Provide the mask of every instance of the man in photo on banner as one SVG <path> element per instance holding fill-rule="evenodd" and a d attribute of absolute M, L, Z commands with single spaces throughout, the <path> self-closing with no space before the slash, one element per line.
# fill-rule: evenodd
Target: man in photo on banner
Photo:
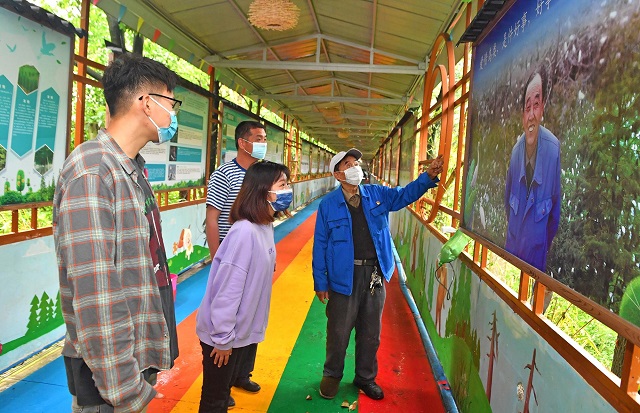
<path fill-rule="evenodd" d="M 559 227 L 561 191 L 560 172 L 560 143 L 553 133 L 540 124 L 543 119 L 543 114 L 547 96 L 545 87 L 547 84 L 546 73 L 540 68 L 530 75 L 523 89 L 523 126 L 524 132 L 518 139 L 512 151 L 506 182 L 504 201 L 507 223 L 505 249 L 511 253 L 542 271 L 546 271 L 547 255 Z"/>

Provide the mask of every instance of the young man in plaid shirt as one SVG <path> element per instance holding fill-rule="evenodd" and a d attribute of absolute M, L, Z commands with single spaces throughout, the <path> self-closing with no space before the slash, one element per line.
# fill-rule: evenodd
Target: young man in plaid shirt
<path fill-rule="evenodd" d="M 100 131 L 96 139 L 81 144 L 67 158 L 59 177 L 53 204 L 54 218 L 54 235 L 59 271 L 62 310 L 67 330 L 63 351 L 69 388 L 73 396 L 72 411 L 115 412 L 143 412 L 156 393 L 152 386 L 158 371 L 171 368 L 178 353 L 175 314 L 168 268 L 160 225 L 160 215 L 151 187 L 144 174 L 144 160 L 138 151 L 149 142 L 162 143 L 171 139 L 177 130 L 176 112 L 181 103 L 172 96 L 178 77 L 163 65 L 150 59 L 133 55 L 124 55 L 105 69 L 102 82 L 110 116 L 108 127 Z"/>

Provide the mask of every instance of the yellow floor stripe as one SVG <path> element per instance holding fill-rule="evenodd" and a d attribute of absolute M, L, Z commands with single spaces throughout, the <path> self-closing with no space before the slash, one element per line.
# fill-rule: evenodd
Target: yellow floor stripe
<path fill-rule="evenodd" d="M 265 341 L 259 344 L 253 378 L 261 385 L 262 389 L 258 394 L 250 394 L 233 388 L 232 395 L 236 401 L 236 407 L 232 412 L 266 412 L 272 399 L 315 295 L 313 291 L 313 283 L 311 265 L 313 239 L 310 239 L 292 262 L 276 281 L 273 287 L 269 320 Z M 184 413 L 197 411 L 201 391 L 202 375 L 200 375 L 173 409 L 171 413 Z"/>

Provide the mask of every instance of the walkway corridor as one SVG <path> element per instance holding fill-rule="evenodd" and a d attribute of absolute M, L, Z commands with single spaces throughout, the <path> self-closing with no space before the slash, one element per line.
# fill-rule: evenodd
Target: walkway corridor
<path fill-rule="evenodd" d="M 311 261 L 315 215 L 319 201 L 316 200 L 292 218 L 276 227 L 277 267 L 274 275 L 270 317 L 265 341 L 258 346 L 258 354 L 253 378 L 263 387 L 259 394 L 250 394 L 233 388 L 232 394 L 236 401 L 233 413 L 264 412 L 298 412 L 303 413 L 348 412 L 347 408 L 340 406 L 346 401 L 360 412 L 444 412 L 437 386 L 435 382 L 413 317 L 399 287 L 396 275 L 387 287 L 387 300 L 383 318 L 382 344 L 378 354 L 380 371 L 377 382 L 385 390 L 385 399 L 376 402 L 361 394 L 351 383 L 354 376 L 354 357 L 353 338 L 348 350 L 344 376 L 339 393 L 334 400 L 325 400 L 318 395 L 318 388 L 323 368 L 326 319 L 323 305 L 315 297 L 311 272 Z M 156 399 L 149 406 L 149 413 L 176 413 L 197 412 L 202 379 L 201 350 L 195 331 L 195 313 L 203 294 L 209 270 L 206 266 L 179 284 L 176 302 L 180 355 L 173 370 L 159 374 L 157 389 L 165 397 Z M 0 412 L 70 412 L 71 398 L 67 390 L 62 357 L 58 358 L 0 394 Z"/>

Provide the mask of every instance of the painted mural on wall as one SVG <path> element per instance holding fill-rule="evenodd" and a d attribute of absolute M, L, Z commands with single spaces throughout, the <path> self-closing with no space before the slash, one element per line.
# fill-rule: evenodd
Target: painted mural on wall
<path fill-rule="evenodd" d="M 640 107 L 640 91 L 637 80 L 640 76 L 640 2 L 626 0 L 517 0 L 476 47 L 469 124 L 470 140 L 467 144 L 469 165 L 463 226 L 543 271 L 614 312 L 618 312 L 625 289 L 633 278 L 640 276 L 640 257 L 637 246 L 640 242 L 640 216 L 638 212 L 640 196 L 640 137 L 637 132 Z"/>
<path fill-rule="evenodd" d="M 64 336 L 64 328 L 59 303 L 59 290 L 57 268 L 53 238 L 49 236 L 31 240 L 0 246 L 0 260 L 3 264 L 3 269 L 0 273 L 0 281 L 4 287 L 0 291 L 0 301 L 3 313 L 11 316 L 0 317 L 0 343 L 2 347 L 0 354 L 0 372 Z"/>
<path fill-rule="evenodd" d="M 0 50 L 0 135 L 0 205 L 52 201 L 58 171 L 65 158 L 66 139 L 68 126 L 68 107 L 70 80 L 70 58 L 74 39 L 16 14 L 0 6 L 0 36 L 3 45 Z"/>
<path fill-rule="evenodd" d="M 59 289 L 56 256 L 52 236 L 49 236 L 0 246 L 0 261 L 3 265 L 0 280 L 4 288 L 0 289 L 0 310 L 12 316 L 0 317 L 0 373 L 65 336 L 65 330 L 59 305 Z M 205 215 L 205 204 L 200 204 L 161 212 L 163 232 L 170 271 L 175 274 L 180 274 L 209 256 L 209 250 L 205 243 L 206 239 L 202 225 Z"/>
<path fill-rule="evenodd" d="M 316 198 L 332 190 L 336 185 L 337 181 L 332 177 L 324 177 L 326 178 L 315 179 L 292 183 L 291 185 L 293 189 L 294 197 L 290 209 L 294 209 L 306 204 Z"/>
<path fill-rule="evenodd" d="M 162 222 L 163 236 L 165 239 L 165 245 L 167 249 L 168 265 L 171 273 L 176 274 L 180 274 L 197 264 L 210 257 L 209 249 L 206 243 L 206 237 L 203 225 L 206 213 L 206 208 L 204 204 L 198 204 L 182 208 L 169 210 L 162 212 Z"/>
<path fill-rule="evenodd" d="M 446 265 L 446 272 L 436 267 L 442 243 L 430 233 L 410 211 L 405 209 L 391 215 L 390 223 L 392 232 L 410 288 L 451 386 L 457 405 L 462 413 L 513 412 L 524 413 L 561 411 L 571 413 L 606 413 L 615 411 L 560 355 L 526 324 L 476 275 L 458 260 Z M 558 391 L 558 382 L 571 392 Z"/>

